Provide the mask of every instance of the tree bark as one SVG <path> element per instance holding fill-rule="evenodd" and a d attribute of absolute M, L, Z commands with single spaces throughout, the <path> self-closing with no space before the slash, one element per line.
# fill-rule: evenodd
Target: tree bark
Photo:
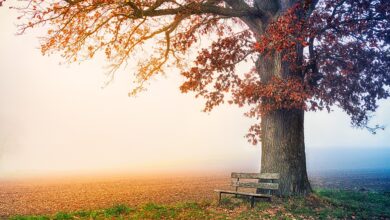
<path fill-rule="evenodd" d="M 262 149 L 261 162 L 261 172 L 266 173 L 280 173 L 279 188 L 278 194 L 283 196 L 294 195 L 305 195 L 311 192 L 311 187 L 307 175 L 304 136 L 304 111 L 300 109 L 279 109 L 269 111 L 262 115 L 261 120 L 261 145 Z M 259 57 L 256 67 L 263 83 L 266 83 L 274 77 L 278 77 L 284 79 L 290 76 L 302 77 L 301 72 L 292 72 L 289 67 L 289 63 L 282 61 L 280 53 L 275 53 L 273 56 Z M 297 62 L 301 62 L 303 54 L 300 48 L 297 48 L 298 52 Z M 272 100 L 267 100 L 263 98 L 262 103 L 272 102 Z"/>
<path fill-rule="evenodd" d="M 306 168 L 306 163 L 304 137 L 304 110 L 288 110 L 283 109 L 270 112 L 262 116 L 261 122 L 262 136 L 261 172 L 280 173 L 279 188 L 279 195 L 287 196 L 290 195 L 305 195 L 311 192 L 311 188 L 308 179 Z"/>

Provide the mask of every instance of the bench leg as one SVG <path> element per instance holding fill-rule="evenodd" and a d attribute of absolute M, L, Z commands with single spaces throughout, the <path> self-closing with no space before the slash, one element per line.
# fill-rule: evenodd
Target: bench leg
<path fill-rule="evenodd" d="M 222 193 L 220 191 L 219 193 L 219 199 L 218 203 L 220 206 L 221 198 Z"/>
<path fill-rule="evenodd" d="M 254 198 L 256 197 L 252 196 L 251 197 L 251 208 L 255 207 L 254 206 Z"/>

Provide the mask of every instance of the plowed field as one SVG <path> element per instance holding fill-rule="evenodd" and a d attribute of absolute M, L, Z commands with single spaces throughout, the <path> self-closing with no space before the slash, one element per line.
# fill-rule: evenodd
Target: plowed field
<path fill-rule="evenodd" d="M 0 216 L 42 214 L 48 214 L 60 211 L 70 211 L 86 209 L 97 209 L 111 206 L 117 204 L 125 204 L 131 206 L 135 206 L 149 202 L 162 203 L 174 203 L 180 201 L 199 201 L 207 199 L 211 199 L 216 196 L 212 190 L 216 188 L 224 188 L 228 187 L 230 180 L 227 175 L 223 175 L 203 177 L 173 176 L 145 177 L 132 177 L 80 178 L 44 179 L 36 180 L 0 181 Z"/>

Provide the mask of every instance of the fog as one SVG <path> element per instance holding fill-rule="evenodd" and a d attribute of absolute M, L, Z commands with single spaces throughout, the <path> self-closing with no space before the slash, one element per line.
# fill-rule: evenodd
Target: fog
<path fill-rule="evenodd" d="M 207 114 L 201 111 L 204 101 L 194 98 L 194 94 L 181 94 L 178 87 L 183 80 L 174 69 L 165 77 L 160 76 L 153 80 L 146 91 L 135 98 L 130 98 L 126 95 L 131 89 L 132 68 L 118 71 L 115 79 L 108 87 L 102 88 L 105 78 L 104 60 L 99 58 L 79 64 L 59 64 L 62 60 L 57 55 L 43 57 L 39 50 L 38 31 L 15 37 L 15 29 L 16 16 L 6 8 L 0 8 L 0 174 L 0 178 L 50 174 L 124 172 L 133 173 L 190 172 L 228 172 L 234 170 L 258 172 L 260 161 L 260 146 L 251 146 L 244 137 L 247 130 L 254 121 L 243 116 L 244 110 L 231 106 L 222 106 Z M 339 169 L 390 168 L 390 127 L 373 135 L 367 131 L 350 127 L 348 116 L 336 108 L 332 115 L 325 112 L 310 112 L 305 117 L 305 133 L 309 169 L 317 170 L 326 169 Z M 372 124 L 390 125 L 390 101 L 383 101 L 372 120 Z"/>

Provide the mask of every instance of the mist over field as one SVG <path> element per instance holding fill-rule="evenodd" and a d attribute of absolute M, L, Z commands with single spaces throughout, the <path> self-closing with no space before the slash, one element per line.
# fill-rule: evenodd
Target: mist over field
<path fill-rule="evenodd" d="M 337 148 L 318 148 L 317 149 L 309 148 L 306 150 L 307 158 L 307 165 L 309 171 L 318 171 L 318 172 L 330 170 L 390 170 L 390 148 L 345 148 L 341 147 Z"/>

